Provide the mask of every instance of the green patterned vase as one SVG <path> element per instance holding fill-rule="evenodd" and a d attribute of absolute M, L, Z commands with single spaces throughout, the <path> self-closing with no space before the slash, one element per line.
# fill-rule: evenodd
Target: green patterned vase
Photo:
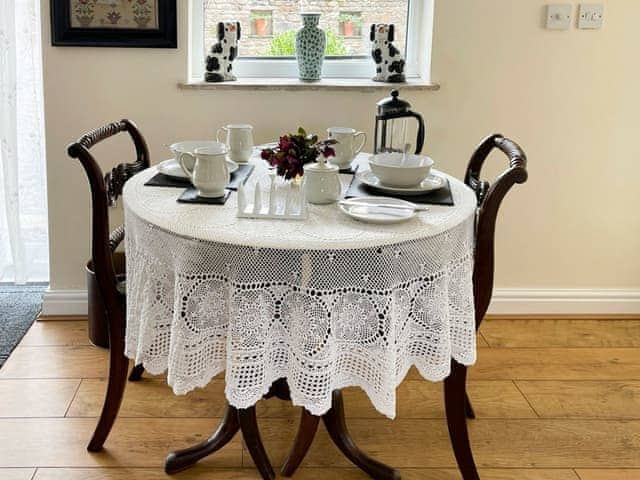
<path fill-rule="evenodd" d="M 303 27 L 296 33 L 296 54 L 299 70 L 299 78 L 304 81 L 310 81 L 319 80 L 321 76 L 326 46 L 326 36 L 324 31 L 318 27 L 320 17 L 320 13 L 302 13 Z"/>

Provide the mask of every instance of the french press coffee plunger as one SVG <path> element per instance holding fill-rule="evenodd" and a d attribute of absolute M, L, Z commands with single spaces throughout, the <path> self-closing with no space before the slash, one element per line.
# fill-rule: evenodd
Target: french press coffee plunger
<path fill-rule="evenodd" d="M 411 106 L 407 101 L 400 99 L 398 90 L 393 90 L 390 97 L 384 99 L 377 103 L 377 110 L 375 130 L 375 153 L 398 152 L 404 152 L 408 145 L 412 144 L 407 140 L 409 118 L 416 118 L 418 123 L 417 136 L 415 142 L 415 154 L 420 154 L 424 145 L 425 133 L 425 126 L 424 121 L 421 115 L 411 110 Z"/>

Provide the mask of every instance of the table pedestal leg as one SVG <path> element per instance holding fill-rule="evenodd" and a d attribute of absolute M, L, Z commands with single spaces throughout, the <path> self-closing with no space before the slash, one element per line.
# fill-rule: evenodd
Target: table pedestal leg
<path fill-rule="evenodd" d="M 210 438 L 199 444 L 193 446 L 186 449 L 177 451 L 169 454 L 165 462 L 165 472 L 169 474 L 174 474 L 192 466 L 200 460 L 210 455 L 223 447 L 231 441 L 235 435 L 240 429 L 240 424 L 238 414 L 238 410 L 227 404 L 224 416 L 217 430 Z"/>
<path fill-rule="evenodd" d="M 268 480 L 275 480 L 275 473 L 263 445 L 259 432 L 256 415 L 255 407 L 244 409 L 237 409 L 227 404 L 223 418 L 216 432 L 207 440 L 191 447 L 168 454 L 165 463 L 165 473 L 174 474 L 189 468 L 202 459 L 212 454 L 230 442 L 239 430 L 241 430 L 247 449 L 263 479 Z"/>
<path fill-rule="evenodd" d="M 333 392 L 332 407 L 322 418 L 326 428 L 332 440 L 347 458 L 359 468 L 376 480 L 401 480 L 399 472 L 388 466 L 371 458 L 359 449 L 350 435 L 346 425 L 343 400 L 341 391 L 337 390 Z M 319 418 L 312 415 L 303 409 L 300 425 L 293 447 L 282 469 L 282 475 L 291 477 L 302 461 L 310 446 L 317 429 Z"/>
<path fill-rule="evenodd" d="M 246 447 L 252 458 L 257 469 L 260 473 L 263 479 L 267 480 L 271 480 L 275 479 L 275 474 L 261 439 L 258 429 L 255 406 L 245 409 L 238 410 L 238 415 L 240 426 L 242 432 Z"/>
<path fill-rule="evenodd" d="M 319 422 L 321 417 L 310 414 L 306 409 L 302 408 L 302 412 L 299 426 L 294 443 L 281 469 L 282 476 L 291 477 L 300 465 L 307 453 L 312 443 L 318 428 Z"/>

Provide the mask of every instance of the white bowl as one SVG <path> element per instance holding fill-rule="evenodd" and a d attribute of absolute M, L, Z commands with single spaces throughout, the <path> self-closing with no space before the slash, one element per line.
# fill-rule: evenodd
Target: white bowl
<path fill-rule="evenodd" d="M 173 154 L 177 162 L 180 163 L 180 155 L 185 152 L 193 155 L 196 149 L 207 148 L 212 148 L 216 149 L 220 148 L 221 143 L 216 141 L 183 141 L 172 144 L 169 148 Z M 193 168 L 193 165 L 191 161 L 187 159 L 185 163 L 186 163 L 188 168 Z"/>
<path fill-rule="evenodd" d="M 434 162 L 431 158 L 425 156 L 409 154 L 404 157 L 402 153 L 397 153 L 385 153 L 373 155 L 369 158 L 369 165 L 372 172 L 381 182 L 384 185 L 392 187 L 412 187 L 418 185 L 429 176 Z"/>

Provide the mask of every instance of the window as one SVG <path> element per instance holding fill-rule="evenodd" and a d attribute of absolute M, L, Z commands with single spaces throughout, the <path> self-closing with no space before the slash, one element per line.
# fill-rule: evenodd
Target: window
<path fill-rule="evenodd" d="M 362 12 L 340 12 L 338 18 L 340 35 L 347 38 L 358 38 L 362 36 L 362 20 L 363 22 Z"/>
<path fill-rule="evenodd" d="M 204 59 L 211 46 L 217 42 L 217 24 L 221 21 L 240 21 L 242 30 L 242 35 L 239 46 L 239 55 L 234 64 L 234 72 L 240 77 L 286 77 L 297 78 L 297 64 L 295 58 L 295 33 L 301 27 L 300 10 L 321 12 L 320 26 L 327 34 L 327 56 L 324 63 L 323 76 L 327 78 L 372 78 L 376 71 L 371 58 L 370 25 L 374 23 L 393 23 L 395 27 L 395 46 L 404 53 L 407 63 L 405 71 L 408 77 L 421 77 L 428 82 L 429 73 L 433 6 L 433 0 L 352 0 L 348 2 L 338 2 L 331 0 L 282 1 L 278 0 L 191 0 L 191 15 L 190 76 L 192 81 L 201 81 L 204 71 Z"/>
<path fill-rule="evenodd" d="M 271 37 L 273 34 L 273 14 L 272 10 L 251 10 L 250 15 L 251 28 L 250 33 L 251 37 L 247 43 L 258 50 L 264 50 L 264 44 L 260 44 L 255 37 L 261 38 L 262 37 Z"/>

